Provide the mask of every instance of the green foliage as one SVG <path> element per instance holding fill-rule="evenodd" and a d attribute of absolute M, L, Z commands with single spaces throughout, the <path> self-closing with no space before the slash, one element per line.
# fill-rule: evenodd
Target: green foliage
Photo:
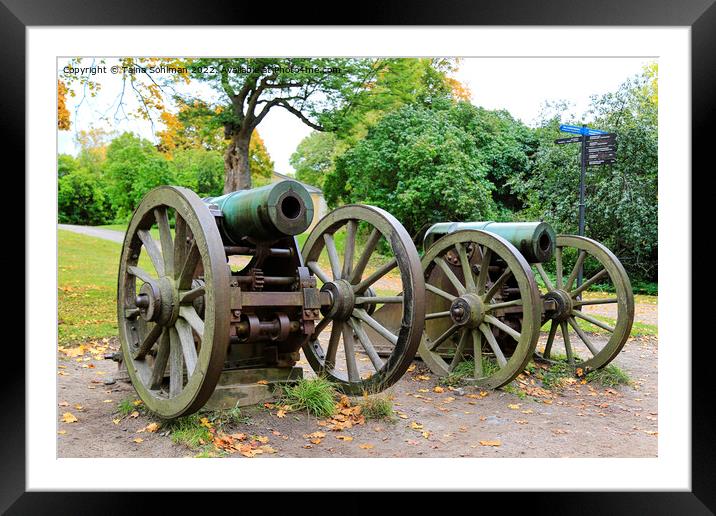
<path fill-rule="evenodd" d="M 62 160 L 58 169 L 58 219 L 60 223 L 91 225 L 97 225 L 105 223 L 112 218 L 110 203 L 105 191 L 101 179 L 85 168 L 77 168 L 71 171 L 67 167 L 69 160 Z"/>
<path fill-rule="evenodd" d="M 130 133 L 124 133 L 112 141 L 107 150 L 107 155 L 104 170 L 111 202 L 116 215 L 116 220 L 123 220 L 130 216 L 146 192 L 155 187 L 161 185 L 174 183 L 168 162 L 151 143 Z"/>
<path fill-rule="evenodd" d="M 170 164 L 172 176 L 177 185 L 184 186 L 193 190 L 201 197 L 217 196 L 222 194 L 224 173 L 224 164 L 222 155 L 219 151 L 207 150 L 200 148 L 184 148 L 174 150 Z"/>
<path fill-rule="evenodd" d="M 118 403 L 117 407 L 117 411 L 119 415 L 123 417 L 128 415 L 137 409 L 133 402 L 133 398 L 125 398 Z"/>
<path fill-rule="evenodd" d="M 335 411 L 335 399 L 336 393 L 334 388 L 330 381 L 321 377 L 305 379 L 300 380 L 294 385 L 285 387 L 285 403 L 290 404 L 293 409 L 305 409 L 309 413 L 318 417 L 329 417 L 333 415 Z"/>
<path fill-rule="evenodd" d="M 167 421 L 164 425 L 169 428 L 171 432 L 170 437 L 175 443 L 182 444 L 190 448 L 195 449 L 212 441 L 212 436 L 208 428 L 201 423 L 201 416 L 198 414 L 191 415 Z"/>
<path fill-rule="evenodd" d="M 296 172 L 296 179 L 322 189 L 325 177 L 334 170 L 334 160 L 341 152 L 342 147 L 334 133 L 320 132 L 314 131 L 300 142 L 295 151 L 291 156 L 289 162 Z"/>
<path fill-rule="evenodd" d="M 414 233 L 427 223 L 449 220 L 479 220 L 489 217 L 495 208 L 490 194 L 493 186 L 487 178 L 487 167 L 480 156 L 473 136 L 454 122 L 450 110 L 434 110 L 410 104 L 389 114 L 368 131 L 367 137 L 337 159 L 335 171 L 326 178 L 324 190 L 328 204 L 335 205 L 341 202 L 363 202 L 387 209 L 400 220 L 410 233 Z"/>

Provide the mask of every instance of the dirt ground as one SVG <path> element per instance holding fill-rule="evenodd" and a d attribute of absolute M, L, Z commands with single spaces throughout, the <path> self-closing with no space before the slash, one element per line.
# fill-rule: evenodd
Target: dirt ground
<path fill-rule="evenodd" d="M 276 408 L 269 409 L 262 405 L 241 409 L 247 421 L 237 425 L 231 431 L 264 437 L 275 452 L 257 457 L 655 457 L 657 453 L 657 368 L 658 338 L 640 337 L 629 341 L 614 362 L 633 379 L 634 385 L 607 388 L 595 383 L 583 384 L 576 380 L 558 391 L 544 391 L 526 374 L 519 385 L 526 396 L 500 391 L 484 391 L 471 387 L 434 389 L 439 385 L 436 377 L 417 359 L 414 368 L 389 390 L 396 415 L 393 421 L 368 421 L 340 431 L 332 431 L 320 420 L 303 412 L 290 412 L 279 418 Z M 140 431 L 155 420 L 141 411 L 136 417 L 117 415 L 117 405 L 121 400 L 137 398 L 131 384 L 115 380 L 116 362 L 102 359 L 100 352 L 70 358 L 60 352 L 58 362 L 58 457 L 194 457 L 198 452 L 173 442 L 163 427 L 156 432 Z M 637 319 L 655 325 L 657 305 L 637 305 Z M 310 443 L 309 433 L 324 432 L 319 444 Z M 78 420 L 70 423 L 61 421 L 67 411 Z M 116 338 L 105 343 L 109 351 L 117 348 Z M 308 377 L 312 372 L 304 359 L 300 361 Z M 587 350 L 576 348 L 577 355 L 586 356 Z M 543 333 L 538 349 L 542 348 L 546 337 Z M 562 348 L 558 336 L 554 350 Z M 236 452 L 229 457 L 244 458 Z"/>

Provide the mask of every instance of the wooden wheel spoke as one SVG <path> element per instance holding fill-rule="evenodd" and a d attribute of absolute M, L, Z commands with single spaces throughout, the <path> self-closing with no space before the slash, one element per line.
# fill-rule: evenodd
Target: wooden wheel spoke
<path fill-rule="evenodd" d="M 340 262 L 334 240 L 332 234 L 324 233 L 323 237 L 330 264 L 331 269 L 334 279 L 341 279 L 341 267 Z"/>
<path fill-rule="evenodd" d="M 582 292 L 588 288 L 597 281 L 603 277 L 607 273 L 606 269 L 602 268 L 602 269 L 587 280 L 579 287 L 573 291 L 570 292 L 571 297 L 576 297 Z"/>
<path fill-rule="evenodd" d="M 555 320 L 551 320 L 549 333 L 548 337 L 543 354 L 544 359 L 549 359 L 551 352 L 551 350 L 558 326 L 558 324 Z"/>
<path fill-rule="evenodd" d="M 325 328 L 332 321 L 329 317 L 324 317 L 314 328 L 314 330 L 312 336 L 312 340 L 315 340 Z"/>
<path fill-rule="evenodd" d="M 517 306 L 522 306 L 522 299 L 516 299 L 510 301 L 498 303 L 491 304 L 489 303 L 485 304 L 485 310 L 488 311 Z"/>
<path fill-rule="evenodd" d="M 425 319 L 428 320 L 440 318 L 449 317 L 450 315 L 450 311 L 444 311 L 442 312 L 437 312 L 426 314 Z"/>
<path fill-rule="evenodd" d="M 342 330 L 347 370 L 349 382 L 360 382 L 360 377 L 355 356 L 355 344 L 352 329 L 348 324 L 343 324 Z"/>
<path fill-rule="evenodd" d="M 522 334 L 518 332 L 498 319 L 490 315 L 486 314 L 484 317 L 485 322 L 487 322 L 498 328 L 509 335 L 514 339 L 519 342 Z"/>
<path fill-rule="evenodd" d="M 199 250 L 196 243 L 193 239 L 191 245 L 181 266 L 179 275 L 177 279 L 178 288 L 183 290 L 190 288 L 196 268 L 201 258 Z"/>
<path fill-rule="evenodd" d="M 465 294 L 466 292 L 465 286 L 460 282 L 445 260 L 441 257 L 435 257 L 434 262 L 442 271 L 456 290 L 461 295 Z"/>
<path fill-rule="evenodd" d="M 369 315 L 363 310 L 357 308 L 353 310 L 352 315 L 358 319 L 364 322 L 380 335 L 393 344 L 396 345 L 398 341 L 398 336 L 394 334 Z"/>
<path fill-rule="evenodd" d="M 492 255 L 492 251 L 489 247 L 483 250 L 479 274 L 478 276 L 477 291 L 478 294 L 484 291 L 486 287 L 487 283 L 489 279 L 489 265 L 491 261 Z"/>
<path fill-rule="evenodd" d="M 433 351 L 443 343 L 447 339 L 461 327 L 454 324 L 449 328 L 442 334 L 433 341 L 431 342 L 429 348 L 428 346 L 429 351 Z"/>
<path fill-rule="evenodd" d="M 343 267 L 341 273 L 341 278 L 346 279 L 350 277 L 352 272 L 352 267 L 355 250 L 357 228 L 358 224 L 356 220 L 349 220 L 346 226 L 346 234 L 344 248 L 344 256 Z"/>
<path fill-rule="evenodd" d="M 465 248 L 461 243 L 456 243 L 455 247 L 459 257 L 464 278 L 466 290 L 469 292 L 476 292 L 476 287 L 470 263 L 469 262 Z"/>
<path fill-rule="evenodd" d="M 349 280 L 350 284 L 355 284 L 361 280 L 364 270 L 368 263 L 370 258 L 374 251 L 378 242 L 382 235 L 378 229 L 374 228 L 370 234 L 362 253 L 351 273 Z"/>
<path fill-rule="evenodd" d="M 203 341 L 204 329 L 204 322 L 199 316 L 196 310 L 193 306 L 181 306 L 179 310 L 179 316 L 185 320 L 198 335 Z"/>
<path fill-rule="evenodd" d="M 175 328 L 170 328 L 170 353 L 169 357 L 170 379 L 170 386 L 169 393 L 170 397 L 175 397 L 183 390 L 183 366 L 184 362 L 181 342 L 178 334 Z"/>
<path fill-rule="evenodd" d="M 569 329 L 566 322 L 562 321 L 560 325 L 562 331 L 565 348 L 568 364 L 573 365 L 574 363 L 574 356 L 569 335 Z"/>
<path fill-rule="evenodd" d="M 512 272 L 510 269 L 506 269 L 497 280 L 493 284 L 487 292 L 484 297 L 484 302 L 488 303 L 494 296 L 503 286 L 510 276 L 512 276 Z"/>
<path fill-rule="evenodd" d="M 587 253 L 583 250 L 580 250 L 579 254 L 571 273 L 566 282 L 564 288 L 569 291 L 575 279 L 577 278 L 579 271 L 583 265 Z"/>
<path fill-rule="evenodd" d="M 173 260 L 175 266 L 175 278 L 178 272 L 176 269 L 179 268 L 184 263 L 186 256 L 186 241 L 188 234 L 188 228 L 185 220 L 176 212 L 175 228 L 174 249 L 174 256 Z"/>
<path fill-rule="evenodd" d="M 547 289 L 551 291 L 555 290 L 555 289 L 552 283 L 543 267 L 541 263 L 536 263 L 535 266 L 540 276 L 544 282 Z"/>
<path fill-rule="evenodd" d="M 485 337 L 490 347 L 495 355 L 498 364 L 501 368 L 507 366 L 507 360 L 498 344 L 494 335 L 489 327 L 483 323 L 479 327 L 481 332 Z"/>
<path fill-rule="evenodd" d="M 483 378 L 484 374 L 482 364 L 482 340 L 480 332 L 474 328 L 470 333 L 471 333 L 473 344 L 474 376 L 475 379 Z"/>
<path fill-rule="evenodd" d="M 135 308 L 125 308 L 124 312 L 125 314 L 125 318 L 130 319 L 135 319 L 140 313 L 140 312 L 139 308 L 133 307 Z"/>
<path fill-rule="evenodd" d="M 154 325 L 142 341 L 134 355 L 134 359 L 143 359 L 153 346 L 161 334 L 162 332 L 162 328 L 159 324 L 154 324 Z"/>
<path fill-rule="evenodd" d="M 577 310 L 573 310 L 571 315 L 578 317 L 594 325 L 610 332 L 611 333 L 615 332 L 615 328 L 611 326 L 600 320 L 586 314 L 581 311 Z"/>
<path fill-rule="evenodd" d="M 397 267 L 397 260 L 395 257 L 380 267 L 366 278 L 352 288 L 356 294 L 362 293 L 370 286 L 396 267 Z"/>
<path fill-rule="evenodd" d="M 327 370 L 333 370 L 336 365 L 336 356 L 340 339 L 342 332 L 342 328 L 344 324 L 342 321 L 333 321 L 328 347 L 326 352 L 324 364 Z"/>
<path fill-rule="evenodd" d="M 594 345 L 587 336 L 584 332 L 579 326 L 576 320 L 572 316 L 568 320 L 569 324 L 570 324 L 592 354 L 594 357 L 598 352 Z"/>
<path fill-rule="evenodd" d="M 161 336 L 153 366 L 149 387 L 151 389 L 157 389 L 161 387 L 169 358 L 170 350 L 170 342 L 169 331 L 168 329 L 164 329 Z"/>
<path fill-rule="evenodd" d="M 159 277 L 165 275 L 164 260 L 161 252 L 159 248 L 148 230 L 138 230 L 137 234 L 142 242 L 147 253 Z"/>
<path fill-rule="evenodd" d="M 312 261 L 307 263 L 308 268 L 325 284 L 331 281 L 330 279 L 317 263 L 318 262 Z"/>
<path fill-rule="evenodd" d="M 456 299 L 456 296 L 448 293 L 431 284 L 427 283 L 425 285 L 426 290 L 446 299 L 452 302 Z"/>
<path fill-rule="evenodd" d="M 159 207 L 154 209 L 154 212 L 159 232 L 162 254 L 164 262 L 164 266 L 166 275 L 173 276 L 174 272 L 174 250 L 170 227 L 168 215 L 166 207 Z"/>
<path fill-rule="evenodd" d="M 192 375 L 196 367 L 198 359 L 194 338 L 190 324 L 186 320 L 179 318 L 174 325 L 179 338 L 184 361 L 186 365 L 188 376 Z"/>
<path fill-rule="evenodd" d="M 449 371 L 452 372 L 459 363 L 463 357 L 465 348 L 467 344 L 468 336 L 469 331 L 465 330 L 462 333 L 460 338 L 456 349 L 452 359 L 449 365 Z"/>
<path fill-rule="evenodd" d="M 562 248 L 556 248 L 555 252 L 556 270 L 556 285 L 558 289 L 562 289 L 563 285 L 563 271 L 562 252 Z"/>
<path fill-rule="evenodd" d="M 190 290 L 180 293 L 180 304 L 188 304 L 192 302 L 196 299 L 200 297 L 205 295 L 205 287 L 206 286 L 202 285 Z"/>
<path fill-rule="evenodd" d="M 152 283 L 156 281 L 156 278 L 153 278 L 148 272 L 141 268 L 137 266 L 129 266 L 127 269 L 128 273 L 140 279 L 146 283 Z"/>
<path fill-rule="evenodd" d="M 379 371 L 383 366 L 383 362 L 377 353 L 364 329 L 363 329 L 360 321 L 354 318 L 350 318 L 348 322 L 358 338 L 363 348 L 368 356 L 376 371 Z"/>

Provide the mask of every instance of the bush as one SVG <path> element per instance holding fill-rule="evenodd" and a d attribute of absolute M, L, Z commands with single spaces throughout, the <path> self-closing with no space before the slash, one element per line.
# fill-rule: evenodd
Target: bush
<path fill-rule="evenodd" d="M 60 223 L 88 225 L 100 225 L 112 220 L 112 211 L 106 194 L 99 178 L 94 175 L 86 169 L 82 168 L 64 174 L 58 181 L 58 219 Z"/>
<path fill-rule="evenodd" d="M 318 377 L 319 378 L 303 379 L 299 380 L 295 385 L 285 387 L 285 402 L 289 404 L 295 409 L 306 409 L 309 413 L 319 417 L 329 417 L 333 415 L 335 411 L 335 398 L 336 392 L 331 382 L 324 378 Z"/>

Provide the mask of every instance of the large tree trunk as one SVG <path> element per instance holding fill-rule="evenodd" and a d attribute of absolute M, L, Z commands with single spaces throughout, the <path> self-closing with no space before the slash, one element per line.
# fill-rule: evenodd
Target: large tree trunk
<path fill-rule="evenodd" d="M 251 132 L 247 135 L 240 131 L 232 134 L 230 142 L 224 154 L 225 170 L 225 175 L 224 193 L 229 193 L 237 190 L 250 189 L 252 185 L 249 156 L 249 146 L 251 138 Z"/>

